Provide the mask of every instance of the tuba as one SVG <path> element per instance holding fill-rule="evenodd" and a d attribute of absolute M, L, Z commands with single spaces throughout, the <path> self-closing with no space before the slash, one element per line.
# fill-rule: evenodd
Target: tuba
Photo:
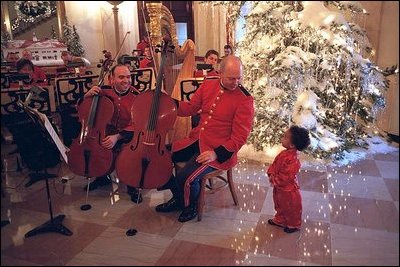
<path fill-rule="evenodd" d="M 147 3 L 146 8 L 148 12 L 150 20 L 150 39 L 153 47 L 161 43 L 164 38 L 170 39 L 174 47 L 174 53 L 172 53 L 168 56 L 165 68 L 164 90 L 174 99 L 181 100 L 180 81 L 193 77 L 195 62 L 195 45 L 193 41 L 189 39 L 185 41 L 181 48 L 178 44 L 178 40 L 176 32 L 176 26 L 172 15 L 168 8 L 160 3 Z M 171 142 L 187 137 L 191 129 L 191 122 L 190 117 L 177 117 L 173 128 L 168 135 L 169 142 Z M 160 57 L 155 56 L 156 66 L 161 62 Z"/>

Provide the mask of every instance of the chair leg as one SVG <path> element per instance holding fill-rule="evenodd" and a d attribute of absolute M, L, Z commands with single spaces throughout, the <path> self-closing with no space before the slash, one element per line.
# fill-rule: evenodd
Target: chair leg
<path fill-rule="evenodd" d="M 200 221 L 202 220 L 202 216 L 204 205 L 204 200 L 205 188 L 206 182 L 208 179 L 204 177 L 203 177 L 201 181 L 200 192 L 197 209 L 198 215 L 198 221 Z"/>
<path fill-rule="evenodd" d="M 234 203 L 237 207 L 238 204 L 238 200 L 234 186 L 233 182 L 232 173 L 232 169 L 229 169 L 227 172 L 228 186 L 229 184 L 230 191 L 232 195 Z"/>

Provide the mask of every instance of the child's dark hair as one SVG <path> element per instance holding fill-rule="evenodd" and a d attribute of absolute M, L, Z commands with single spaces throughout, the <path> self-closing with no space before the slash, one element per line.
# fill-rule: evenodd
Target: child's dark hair
<path fill-rule="evenodd" d="M 310 144 L 310 139 L 308 130 L 302 127 L 301 127 L 294 125 L 289 128 L 289 129 L 291 133 L 291 141 L 298 151 L 302 151 L 307 148 Z"/>

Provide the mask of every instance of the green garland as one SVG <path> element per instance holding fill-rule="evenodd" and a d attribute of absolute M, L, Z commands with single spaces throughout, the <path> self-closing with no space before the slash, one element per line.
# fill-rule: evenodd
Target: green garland
<path fill-rule="evenodd" d="M 14 7 L 16 11 L 17 18 L 12 25 L 12 30 L 18 28 L 21 22 L 25 23 L 34 23 L 38 20 L 43 17 L 48 17 L 52 14 L 56 12 L 56 1 L 15 1 Z"/>
<path fill-rule="evenodd" d="M 15 9 L 17 14 L 17 18 L 21 19 L 25 21 L 30 21 L 30 22 L 34 21 L 37 17 L 42 16 L 49 16 L 52 12 L 51 4 L 50 2 L 52 1 L 16 1 L 15 4 Z"/>

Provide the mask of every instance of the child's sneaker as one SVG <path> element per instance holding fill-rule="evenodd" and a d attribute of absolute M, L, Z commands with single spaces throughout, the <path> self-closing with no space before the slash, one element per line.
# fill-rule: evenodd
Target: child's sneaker
<path fill-rule="evenodd" d="M 298 231 L 300 231 L 300 229 L 296 228 L 291 228 L 285 227 L 284 230 L 284 232 L 288 233 L 292 233 Z"/>

